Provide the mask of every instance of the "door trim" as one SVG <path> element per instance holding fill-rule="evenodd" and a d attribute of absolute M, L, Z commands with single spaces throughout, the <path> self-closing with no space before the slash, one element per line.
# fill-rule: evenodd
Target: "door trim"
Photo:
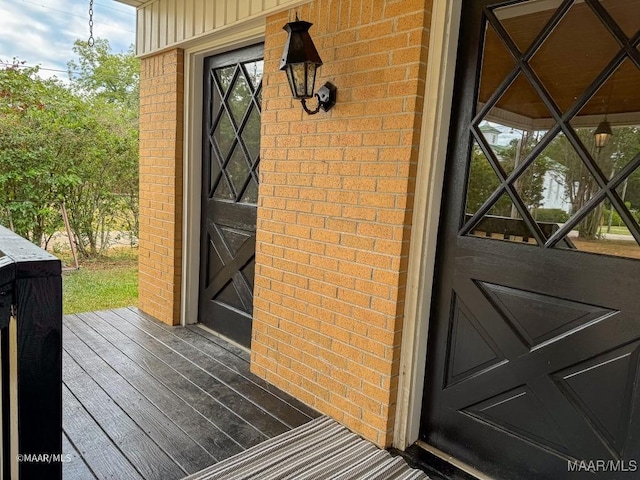
<path fill-rule="evenodd" d="M 462 0 L 434 0 L 433 4 L 421 131 L 417 177 L 410 245 L 405 314 L 401 348 L 400 371 L 393 447 L 403 450 L 418 439 L 425 377 L 427 340 L 433 283 L 441 200 L 444 184 L 444 174 L 449 131 L 456 57 L 462 5 Z"/>
<path fill-rule="evenodd" d="M 180 315 L 180 325 L 197 324 L 198 316 L 198 295 L 199 287 L 200 247 L 202 147 L 202 108 L 194 108 L 203 104 L 203 92 L 204 58 L 251 45 L 264 42 L 266 16 L 234 25 L 233 31 L 226 30 L 190 46 L 185 50 L 184 59 L 185 90 L 184 95 L 183 190 L 183 223 L 181 296 Z"/>

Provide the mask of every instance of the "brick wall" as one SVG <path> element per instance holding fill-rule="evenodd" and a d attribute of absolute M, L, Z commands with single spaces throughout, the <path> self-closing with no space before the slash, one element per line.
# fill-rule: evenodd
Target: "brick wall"
<path fill-rule="evenodd" d="M 181 276 L 182 224 L 182 201 L 183 179 L 182 175 L 183 143 L 183 50 L 176 49 L 141 60 L 140 104 L 140 216 L 139 251 L 139 308 L 167 324 L 179 324 Z"/>
<path fill-rule="evenodd" d="M 316 0 L 297 9 L 300 19 L 314 23 L 310 31 L 324 63 L 317 86 L 330 79 L 338 88 L 338 102 L 332 111 L 311 117 L 303 113 L 300 104 L 291 99 L 284 73 L 277 70 L 286 36 L 282 26 L 295 18 L 295 10 L 268 17 L 266 28 L 264 89 L 263 96 L 261 180 L 259 200 L 252 356 L 252 371 L 381 446 L 390 445 L 394 422 L 409 241 L 427 53 L 429 14 L 424 0 Z"/>

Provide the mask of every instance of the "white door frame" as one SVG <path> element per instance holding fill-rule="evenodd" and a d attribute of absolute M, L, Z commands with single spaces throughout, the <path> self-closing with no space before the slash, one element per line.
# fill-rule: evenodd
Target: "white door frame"
<path fill-rule="evenodd" d="M 200 259 L 201 184 L 202 164 L 202 119 L 204 59 L 210 56 L 223 53 L 258 43 L 264 42 L 266 16 L 236 24 L 232 30 L 226 29 L 194 44 L 190 43 L 184 54 L 184 114 L 183 169 L 183 224 L 181 298 L 180 321 L 182 326 L 198 322 L 198 303 Z"/>
<path fill-rule="evenodd" d="M 404 449 L 418 440 L 425 375 L 427 340 L 436 255 L 437 239 L 449 127 L 462 0 L 434 0 L 430 33 L 421 136 L 409 258 L 409 263 L 401 353 L 401 362 L 393 445 L 397 448 Z"/>

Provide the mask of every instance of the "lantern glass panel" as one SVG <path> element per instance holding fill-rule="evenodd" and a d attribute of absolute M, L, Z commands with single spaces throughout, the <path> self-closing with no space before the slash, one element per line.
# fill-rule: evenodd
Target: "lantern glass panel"
<path fill-rule="evenodd" d="M 608 142 L 609 138 L 612 136 L 612 132 L 611 128 L 610 123 L 605 120 L 598 125 L 594 133 L 594 138 L 596 147 L 601 148 L 605 146 Z"/>
<path fill-rule="evenodd" d="M 285 69 L 288 81 L 292 96 L 296 99 L 295 82 L 293 76 L 292 70 L 292 66 L 291 65 L 287 65 Z"/>
<path fill-rule="evenodd" d="M 290 66 L 293 78 L 293 83 L 295 90 L 294 94 L 296 98 L 302 98 L 306 97 L 306 67 L 305 63 L 297 63 Z"/>
<path fill-rule="evenodd" d="M 606 133 L 597 133 L 594 135 L 595 139 L 595 143 L 596 147 L 601 148 L 603 148 L 607 144 L 611 134 L 604 132 Z"/>
<path fill-rule="evenodd" d="M 314 89 L 317 65 L 311 62 L 307 64 L 307 90 L 306 95 L 310 98 L 314 96 Z"/>

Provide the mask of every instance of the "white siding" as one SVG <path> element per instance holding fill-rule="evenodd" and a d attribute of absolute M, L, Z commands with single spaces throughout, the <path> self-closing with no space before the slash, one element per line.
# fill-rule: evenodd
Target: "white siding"
<path fill-rule="evenodd" d="M 309 0 L 151 0 L 139 5 L 137 15 L 137 37 L 136 48 L 138 56 L 145 56 L 167 48 L 181 46 L 190 41 L 246 20 L 264 16 L 303 3 Z M 116 0 L 122 3 L 135 4 L 135 0 Z"/>

